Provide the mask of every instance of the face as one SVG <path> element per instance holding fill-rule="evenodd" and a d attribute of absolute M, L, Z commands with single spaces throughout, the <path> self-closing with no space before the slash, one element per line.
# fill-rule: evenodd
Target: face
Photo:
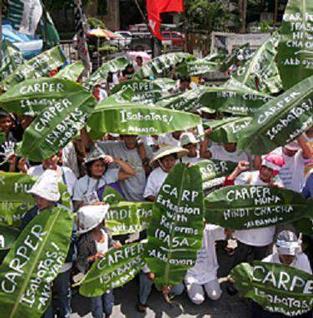
<path fill-rule="evenodd" d="M 185 91 L 189 89 L 190 87 L 190 82 L 188 81 L 183 81 L 181 82 L 180 83 L 180 89 L 181 91 Z"/>
<path fill-rule="evenodd" d="M 95 160 L 97 161 L 93 162 L 90 169 L 91 177 L 97 178 L 101 178 L 103 175 L 106 169 L 106 167 L 103 161 L 104 160 Z"/>
<path fill-rule="evenodd" d="M 131 150 L 131 149 L 135 149 L 137 146 L 137 136 L 135 135 L 123 135 L 123 137 L 122 138 L 127 148 Z"/>
<path fill-rule="evenodd" d="M 45 169 L 49 169 L 56 170 L 57 168 L 57 167 L 59 160 L 59 156 L 55 154 L 56 155 L 54 155 L 47 159 L 42 162 L 42 164 L 44 168 Z"/>
<path fill-rule="evenodd" d="M 31 124 L 34 118 L 30 116 L 24 115 L 26 116 L 22 116 L 20 119 L 20 123 L 23 129 L 24 130 Z"/>
<path fill-rule="evenodd" d="M 298 151 L 299 150 L 290 150 L 289 148 L 283 147 L 283 153 L 287 156 L 291 157 L 295 156 Z"/>
<path fill-rule="evenodd" d="M 280 262 L 285 265 L 292 265 L 290 264 L 294 261 L 295 257 L 296 256 L 290 255 L 279 255 Z"/>
<path fill-rule="evenodd" d="M 188 156 L 189 157 L 196 157 L 197 155 L 197 148 L 196 144 L 189 143 L 191 144 L 188 144 L 182 147 L 188 150 L 189 151 Z"/>
<path fill-rule="evenodd" d="M 173 139 L 174 138 L 177 140 L 179 140 L 181 135 L 183 131 L 176 131 L 172 132 Z"/>
<path fill-rule="evenodd" d="M 260 170 L 259 171 L 260 178 L 263 182 L 270 183 L 272 180 L 274 176 L 274 171 L 271 169 L 265 166 L 261 166 Z"/>
<path fill-rule="evenodd" d="M 224 144 L 224 149 L 228 152 L 235 152 L 237 148 L 236 147 L 236 143 L 226 143 L 228 144 Z"/>
<path fill-rule="evenodd" d="M 53 206 L 54 202 L 47 200 L 39 196 L 35 195 L 34 198 L 37 206 L 39 210 L 43 210 L 48 208 L 52 206 Z"/>
<path fill-rule="evenodd" d="M 8 133 L 12 127 L 13 126 L 13 122 L 10 116 L 3 116 L 5 117 L 0 117 L 0 131 L 5 132 L 3 133 Z"/>
<path fill-rule="evenodd" d="M 162 165 L 161 169 L 162 168 L 165 172 L 170 172 L 173 167 L 175 166 L 176 162 L 176 157 L 173 155 L 169 155 L 164 157 L 160 160 Z"/>
<path fill-rule="evenodd" d="M 141 57 L 137 57 L 136 60 L 137 65 L 141 66 L 143 63 L 143 61 Z"/>

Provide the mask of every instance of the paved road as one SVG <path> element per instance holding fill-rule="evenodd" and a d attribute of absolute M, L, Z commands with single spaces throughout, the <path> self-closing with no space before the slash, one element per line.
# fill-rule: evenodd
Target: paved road
<path fill-rule="evenodd" d="M 149 308 L 146 314 L 137 313 L 135 306 L 137 299 L 137 291 L 138 289 L 136 280 L 132 282 L 122 288 L 115 290 L 115 304 L 112 317 L 115 318 L 125 317 L 130 318 L 150 318 L 154 317 L 158 318 L 171 317 L 193 317 L 200 318 L 204 317 L 221 318 L 250 318 L 249 311 L 249 304 L 247 300 L 241 299 L 237 296 L 229 296 L 225 291 L 220 301 L 214 301 L 206 300 L 204 304 L 197 306 L 190 302 L 186 294 L 174 299 L 177 304 L 171 305 L 166 304 L 158 291 L 153 290 L 148 302 L 149 304 Z M 92 317 L 89 311 L 87 299 L 76 294 L 73 298 L 73 313 L 70 318 L 79 318 L 81 317 L 88 318 Z"/>

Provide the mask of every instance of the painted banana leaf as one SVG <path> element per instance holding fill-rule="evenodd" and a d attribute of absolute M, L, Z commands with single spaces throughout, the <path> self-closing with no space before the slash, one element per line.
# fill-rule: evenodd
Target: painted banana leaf
<path fill-rule="evenodd" d="M 310 128 L 313 124 L 313 76 L 306 79 L 294 86 L 283 94 L 270 101 L 264 105 L 253 115 L 253 119 L 250 125 L 240 133 L 238 145 L 240 149 L 250 151 L 251 154 L 256 154 L 260 155 L 268 153 L 278 147 L 288 143 Z"/>
<path fill-rule="evenodd" d="M 71 106 L 74 100 L 77 104 L 80 99 L 75 96 L 78 95 L 83 100 L 90 96 L 90 93 L 84 89 L 78 84 L 72 81 L 67 80 L 53 77 L 55 78 L 45 78 L 28 80 L 16 85 L 0 96 L 0 107 L 1 107 L 10 112 L 16 113 L 20 115 L 27 115 L 34 116 L 40 114 L 45 109 L 56 110 Z"/>
<path fill-rule="evenodd" d="M 152 77 L 159 77 L 163 74 L 168 73 L 171 68 L 176 66 L 177 64 L 184 63 L 195 60 L 194 56 L 188 53 L 178 52 L 174 53 L 169 53 L 161 55 L 144 64 L 134 75 L 133 79 L 142 79 Z"/>
<path fill-rule="evenodd" d="M 293 222 L 293 225 L 298 233 L 302 233 L 302 234 L 310 236 L 313 235 L 313 218 L 303 218 L 297 221 Z"/>
<path fill-rule="evenodd" d="M 138 232 L 140 232 L 146 229 L 152 217 L 152 213 L 153 203 L 147 202 L 127 202 L 123 201 L 116 204 L 111 204 L 110 208 L 105 221 L 106 225 L 110 230 L 113 236 L 116 235 L 132 234 Z"/>
<path fill-rule="evenodd" d="M 65 63 L 66 59 L 60 47 L 58 46 L 44 52 L 21 65 L 11 74 L 4 80 L 0 84 L 0 85 L 5 91 L 17 84 L 25 80 L 32 79 L 40 78 L 46 76 L 48 76 L 51 71 L 61 66 Z"/>
<path fill-rule="evenodd" d="M 215 142 L 224 144 L 227 143 L 238 143 L 238 135 L 240 131 L 248 127 L 252 121 L 252 117 L 231 117 L 218 120 L 210 120 L 204 123 L 204 127 L 209 129 L 209 127 L 213 129 L 213 131 L 210 135 L 210 139 Z"/>
<path fill-rule="evenodd" d="M 88 90 L 92 90 L 93 87 L 101 82 L 106 80 L 108 76 L 109 72 L 115 73 L 119 71 L 123 71 L 129 63 L 130 63 L 128 59 L 124 57 L 118 57 L 102 64 L 102 66 L 95 71 L 86 81 L 84 85 Z"/>
<path fill-rule="evenodd" d="M 2 54 L 1 58 L 2 58 L 1 62 L 0 73 L 0 81 L 2 81 L 15 71 L 18 67 L 20 65 L 24 63 L 24 59 L 21 52 L 13 45 L 9 42 L 5 40 L 3 42 L 2 40 L 2 45 L 1 50 Z"/>
<path fill-rule="evenodd" d="M 241 65 L 245 63 L 245 61 L 249 60 L 253 54 L 250 48 L 250 44 L 246 42 L 246 44 L 240 46 L 233 49 L 231 53 L 227 56 L 223 62 L 221 69 L 222 72 L 226 72 L 233 65 Z"/>
<path fill-rule="evenodd" d="M 81 86 L 71 81 L 58 79 L 41 79 L 31 85 L 27 85 L 28 88 L 43 87 L 43 85 L 50 85 L 54 88 L 52 95 L 55 94 L 55 87 L 59 87 L 59 99 L 54 102 L 52 106 L 47 107 L 42 110 L 31 124 L 25 131 L 20 149 L 20 153 L 25 157 L 32 161 L 39 162 L 50 157 L 57 152 L 59 148 L 62 148 L 68 144 L 86 124 L 87 120 L 92 112 L 96 103 L 95 98 L 86 90 Z M 49 92 L 45 92 L 43 95 L 49 98 Z"/>
<path fill-rule="evenodd" d="M 70 80 L 76 82 L 82 73 L 84 69 L 84 66 L 81 61 L 79 61 L 72 64 L 68 65 L 62 69 L 56 74 L 55 78 L 65 79 Z"/>
<path fill-rule="evenodd" d="M 109 186 L 107 186 L 104 191 L 102 197 L 102 201 L 110 205 L 115 205 L 119 203 L 120 202 L 125 200 L 121 194 L 113 188 Z"/>
<path fill-rule="evenodd" d="M 102 137 L 107 132 L 132 135 L 157 135 L 178 130 L 183 130 L 194 127 L 195 127 L 203 122 L 199 116 L 183 112 L 158 107 L 126 103 L 122 104 L 114 103 L 110 105 L 107 98 L 104 102 L 97 104 L 91 116 L 88 121 L 88 125 L 91 129 L 90 136 L 95 139 Z"/>
<path fill-rule="evenodd" d="M 300 1 L 296 0 L 289 0 L 285 12 L 280 30 L 281 39 L 278 48 L 277 62 L 284 89 L 286 90 L 304 79 L 313 75 L 313 47 L 312 43 L 313 29 L 313 21 L 312 17 L 313 13 L 313 2 L 310 0 L 304 0 Z"/>
<path fill-rule="evenodd" d="M 80 283 L 81 285 L 79 290 L 80 294 L 86 297 L 97 297 L 103 295 L 105 292 L 124 285 L 135 277 L 145 265 L 143 257 L 144 247 L 143 243 L 134 243 L 136 244 L 124 245 L 121 249 L 117 250 L 112 249 L 108 252 L 107 252 L 103 258 L 95 262 L 84 278 Z"/>
<path fill-rule="evenodd" d="M 71 238 L 73 220 L 71 211 L 58 206 L 42 212 L 31 221 L 21 233 L 5 258 L 0 268 L 0 305 L 2 312 L 5 312 L 6 318 L 38 318 L 42 316 L 50 302 L 51 292 L 50 294 L 51 284 L 58 274 L 66 258 Z"/>
<path fill-rule="evenodd" d="M 20 232 L 18 229 L 3 225 L 0 224 L 0 251 L 5 250 L 9 250 L 11 247 L 15 242 Z"/>
<path fill-rule="evenodd" d="M 152 81 L 146 80 L 132 80 L 125 82 L 123 82 L 115 86 L 111 91 L 112 94 L 130 89 L 132 92 L 132 96 L 127 100 L 130 102 L 137 103 L 135 102 L 142 103 L 154 103 L 161 98 L 163 89 L 160 85 L 156 84 Z"/>
<path fill-rule="evenodd" d="M 254 261 L 252 265 L 248 263 L 242 263 L 238 265 L 231 271 L 230 276 L 235 282 L 235 287 L 243 297 L 249 298 L 256 302 L 264 308 L 264 310 L 275 313 L 280 313 L 281 315 L 293 317 L 303 315 L 312 309 L 313 305 L 312 298 L 312 290 L 307 287 L 313 284 L 313 275 L 293 267 L 281 264 L 267 263 L 258 261 Z M 296 281 L 301 281 L 301 284 L 297 284 Z"/>
<path fill-rule="evenodd" d="M 26 192 L 31 188 L 35 181 L 35 178 L 29 176 L 21 173 L 12 173 L 0 172 L 0 224 L 4 225 L 8 225 L 12 227 L 18 227 L 22 218 L 28 210 L 30 210 L 35 204 L 33 197 Z M 59 184 L 59 188 L 61 195 L 61 200 L 62 204 L 70 209 L 71 201 L 70 196 L 65 185 L 63 184 Z"/>
<path fill-rule="evenodd" d="M 185 76 L 189 75 L 190 76 L 195 76 L 207 74 L 207 73 L 220 71 L 222 64 L 222 62 L 225 60 L 225 56 L 221 54 L 215 53 L 212 54 L 207 56 L 201 59 L 198 59 L 194 61 L 189 61 L 178 66 L 175 71 L 178 74 Z"/>
<path fill-rule="evenodd" d="M 279 93 L 282 89 L 282 84 L 277 66 L 275 59 L 277 55 L 277 49 L 279 41 L 279 38 L 277 34 L 272 36 L 260 46 L 250 59 L 245 62 L 232 76 L 234 78 L 252 89 L 259 91 L 266 94 L 274 94 Z"/>
<path fill-rule="evenodd" d="M 273 98 L 268 95 L 260 93 L 251 89 L 237 81 L 233 80 L 221 86 L 215 87 L 205 87 L 201 86 L 195 89 L 186 92 L 177 96 L 167 99 L 160 100 L 157 104 L 159 106 L 172 109 L 194 112 L 205 107 L 207 112 L 215 113 L 216 111 L 228 113 L 239 116 L 248 116 L 252 114 L 269 100 Z"/>
<path fill-rule="evenodd" d="M 148 241 L 145 252 L 145 259 L 149 268 L 156 276 L 155 283 L 158 289 L 162 289 L 165 286 L 173 286 L 182 282 L 187 270 L 194 265 L 197 257 L 197 252 L 201 247 L 204 224 L 203 219 L 203 201 L 202 180 L 200 170 L 198 166 L 194 166 L 188 167 L 182 164 L 177 164 L 169 174 L 163 184 L 157 197 L 153 210 L 153 215 L 147 231 L 148 235 Z"/>
<path fill-rule="evenodd" d="M 313 215 L 313 211 L 311 208 L 312 203 L 304 199 L 301 194 L 290 190 L 260 186 L 232 186 L 217 190 L 209 194 L 204 200 L 205 210 L 205 218 L 208 223 L 216 224 L 226 228 L 238 230 L 267 227 L 272 225 L 288 223 Z"/>
<path fill-rule="evenodd" d="M 195 165 L 199 167 L 202 179 L 203 185 L 203 190 L 205 191 L 210 190 L 215 187 L 219 185 L 224 185 L 225 177 L 231 174 L 231 172 L 237 167 L 237 163 L 232 162 L 228 161 L 214 160 L 203 160 L 195 164 Z"/>

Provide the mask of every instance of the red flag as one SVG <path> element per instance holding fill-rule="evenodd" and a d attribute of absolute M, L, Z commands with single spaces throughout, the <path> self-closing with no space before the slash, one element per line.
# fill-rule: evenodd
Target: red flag
<path fill-rule="evenodd" d="M 149 26 L 152 32 L 159 40 L 163 39 L 161 34 L 160 31 L 161 19 L 160 14 L 164 12 L 182 12 L 184 11 L 184 7 L 183 0 L 147 0 L 147 10 Z"/>

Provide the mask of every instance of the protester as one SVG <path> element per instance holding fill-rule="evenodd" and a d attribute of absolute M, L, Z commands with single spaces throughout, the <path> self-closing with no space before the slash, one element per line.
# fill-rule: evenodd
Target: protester
<path fill-rule="evenodd" d="M 219 266 L 217 260 L 215 246 L 215 242 L 219 240 L 224 240 L 226 235 L 230 236 L 232 232 L 226 231 L 222 228 L 218 226 L 207 224 L 204 229 L 203 236 L 202 247 L 197 256 L 197 260 L 195 266 L 188 270 L 185 278 L 185 282 L 187 293 L 190 299 L 194 304 L 198 305 L 203 303 L 205 299 L 205 291 L 210 300 L 218 300 L 223 294 L 217 279 L 217 271 Z"/>
<path fill-rule="evenodd" d="M 140 69 L 143 65 L 143 58 L 140 56 L 136 56 L 134 68 L 135 72 L 139 71 Z"/>
<path fill-rule="evenodd" d="M 197 148 L 200 142 L 195 136 L 192 132 L 181 133 L 183 134 L 180 137 L 180 141 L 181 147 L 187 150 L 188 150 L 188 152 L 187 156 L 182 157 L 182 162 L 185 163 L 189 163 L 193 164 L 198 162 L 201 160 L 199 151 Z"/>
<path fill-rule="evenodd" d="M 78 244 L 78 248 L 77 267 L 82 273 L 86 273 L 94 262 L 104 257 L 107 252 L 112 248 L 120 249 L 121 245 L 119 242 L 114 242 L 110 236 L 107 228 L 105 228 L 104 221 L 109 208 L 109 205 L 97 205 L 99 206 L 89 205 L 80 208 L 77 213 L 78 225 L 78 233 L 79 237 Z M 111 316 L 114 304 L 114 298 L 113 291 L 111 290 L 106 292 L 101 296 L 95 297 L 91 297 L 91 306 L 92 316 L 95 318 L 102 318 L 104 313 L 106 318 Z"/>
<path fill-rule="evenodd" d="M 249 163 L 241 160 L 238 165 L 231 175 L 226 178 L 225 185 L 252 185 L 276 187 L 283 187 L 282 182 L 277 177 L 280 170 L 285 164 L 284 160 L 281 156 L 274 154 L 268 154 L 263 160 L 262 165 L 259 171 L 247 171 L 249 168 Z M 233 258 L 234 262 L 234 266 L 242 262 L 246 261 L 250 262 L 254 260 L 261 260 L 266 256 L 272 243 L 275 232 L 275 226 L 263 227 L 265 228 L 254 229 L 235 231 L 234 236 L 238 241 L 238 246 L 235 250 Z"/>
<path fill-rule="evenodd" d="M 135 173 L 134 169 L 127 163 L 122 160 L 113 158 L 107 155 L 101 150 L 99 148 L 95 148 L 86 159 L 85 163 L 87 174 L 76 182 L 74 188 L 73 201 L 75 210 L 84 205 L 92 204 L 101 201 L 101 195 L 108 184 L 114 187 L 118 190 L 119 186 L 117 182 L 128 178 L 136 174 Z M 113 163 L 117 164 L 118 168 L 108 168 Z"/>
<path fill-rule="evenodd" d="M 52 318 L 58 310 L 60 318 L 69 318 L 71 313 L 71 295 L 70 278 L 73 260 L 74 262 L 76 258 L 76 228 L 73 223 L 73 230 L 70 247 L 65 261 L 58 275 L 52 285 L 52 299 L 55 299 L 45 312 L 44 318 Z M 60 196 L 61 197 L 58 186 L 58 176 L 55 170 L 47 169 L 37 180 L 36 182 L 28 192 L 33 195 L 36 202 L 35 206 L 25 214 L 21 222 L 20 228 L 22 231 L 31 220 L 39 214 L 48 209 L 59 205 Z"/>
<path fill-rule="evenodd" d="M 267 263 L 282 264 L 301 270 L 310 274 L 312 274 L 312 270 L 307 256 L 302 252 L 301 245 L 301 240 L 291 231 L 285 231 L 280 232 L 277 236 L 276 243 L 275 242 L 274 252 L 266 257 L 262 261 Z M 253 303 L 252 313 L 251 317 L 266 318 L 277 318 L 290 317 L 285 315 L 276 313 L 272 313 L 262 309 L 262 307 L 255 303 Z M 312 311 L 305 314 L 293 316 L 300 318 L 312 318 Z"/>
<path fill-rule="evenodd" d="M 149 163 L 150 158 L 151 160 L 152 154 L 151 149 L 139 140 L 138 136 L 134 135 L 120 135 L 120 141 L 105 141 L 97 142 L 97 146 L 103 151 L 107 154 L 116 158 L 120 158 L 132 166 L 135 172 L 128 178 L 124 178 L 120 183 L 123 195 L 127 201 L 143 201 L 143 194 L 146 182 L 146 173 L 150 172 Z"/>
<path fill-rule="evenodd" d="M 172 169 L 175 165 L 178 159 L 188 154 L 188 150 L 178 147 L 166 146 L 159 149 L 155 154 L 153 158 L 150 163 L 151 166 L 156 165 L 158 166 L 153 170 L 148 179 L 143 196 L 148 201 L 154 202 L 159 191 L 168 174 Z"/>
<path fill-rule="evenodd" d="M 42 164 L 30 167 L 27 171 L 27 174 L 33 177 L 39 177 L 43 174 L 45 170 L 50 169 L 56 171 L 56 173 L 58 177 L 58 182 L 63 184 L 67 186 L 67 190 L 71 196 L 72 197 L 74 189 L 74 186 L 77 180 L 76 176 L 74 174 L 70 168 L 64 167 L 60 165 L 59 166 L 60 160 L 62 156 L 62 150 L 60 150 L 58 154 L 55 154 L 51 156 L 51 157 L 47 159 L 42 161 Z"/>

